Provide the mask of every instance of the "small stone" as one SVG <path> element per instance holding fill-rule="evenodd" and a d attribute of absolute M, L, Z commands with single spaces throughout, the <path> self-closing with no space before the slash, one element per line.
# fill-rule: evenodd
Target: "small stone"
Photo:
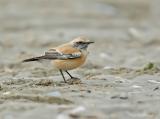
<path fill-rule="evenodd" d="M 155 91 L 159 89 L 159 87 L 157 87 L 152 90 Z"/>

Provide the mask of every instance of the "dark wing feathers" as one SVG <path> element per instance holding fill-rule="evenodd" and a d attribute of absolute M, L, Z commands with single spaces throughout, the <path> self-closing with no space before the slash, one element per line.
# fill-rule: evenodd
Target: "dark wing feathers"
<path fill-rule="evenodd" d="M 46 52 L 45 53 L 43 56 L 35 57 L 24 60 L 23 61 L 23 62 L 38 61 L 42 59 L 52 60 L 57 59 L 62 60 L 73 59 L 81 57 L 81 52 L 69 54 L 65 54 L 55 51 L 57 50 L 52 49 Z"/>
<path fill-rule="evenodd" d="M 46 54 L 43 56 L 46 56 L 46 59 L 58 59 L 62 60 L 71 59 L 79 58 L 81 55 L 80 51 L 79 53 L 66 54 L 55 51 L 49 51 L 44 53 Z"/>

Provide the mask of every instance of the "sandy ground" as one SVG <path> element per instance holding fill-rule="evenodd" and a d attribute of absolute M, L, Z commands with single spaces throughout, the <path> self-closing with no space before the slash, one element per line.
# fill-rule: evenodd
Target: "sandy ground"
<path fill-rule="evenodd" d="M 0 119 L 156 119 L 160 118 L 160 113 L 159 109 L 160 105 L 160 54 L 160 44 L 159 25 L 156 19 L 159 13 L 156 8 L 156 3 L 152 4 L 150 0 L 133 0 L 135 1 L 119 0 L 115 1 L 111 0 L 50 0 L 0 0 L 0 58 Z M 49 48 L 66 42 L 76 37 L 82 35 L 87 36 L 96 43 L 89 48 L 90 54 L 85 65 L 78 69 L 70 72 L 81 79 L 81 83 L 75 84 L 64 84 L 60 74 L 53 67 L 44 67 L 38 63 L 28 63 L 22 64 L 21 61 L 26 58 L 39 55 Z"/>

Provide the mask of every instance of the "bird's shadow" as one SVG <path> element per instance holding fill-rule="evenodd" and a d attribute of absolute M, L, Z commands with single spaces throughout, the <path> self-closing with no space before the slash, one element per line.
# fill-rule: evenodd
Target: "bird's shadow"
<path fill-rule="evenodd" d="M 81 78 L 72 77 L 74 78 L 70 78 L 66 80 L 66 83 L 63 81 L 61 83 L 69 84 L 69 85 L 82 84 L 83 84 L 81 80 L 79 79 Z"/>

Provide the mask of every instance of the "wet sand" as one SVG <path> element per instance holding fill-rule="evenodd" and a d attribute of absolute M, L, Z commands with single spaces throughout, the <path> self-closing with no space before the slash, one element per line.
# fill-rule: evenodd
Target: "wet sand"
<path fill-rule="evenodd" d="M 160 118 L 159 112 L 160 102 L 160 56 L 159 54 L 160 50 L 159 27 L 154 20 L 152 13 L 152 6 L 149 0 L 137 0 L 133 1 L 121 0 L 116 1 L 108 0 L 84 0 L 80 1 L 76 0 L 70 0 L 64 3 L 65 0 L 56 0 L 52 1 L 36 0 L 31 1 L 25 0 L 0 0 L 0 19 L 1 23 L 0 32 L 0 52 L 1 56 L 0 61 L 0 119 L 87 119 L 156 119 Z M 21 63 L 22 60 L 26 58 L 39 55 L 49 48 L 66 42 L 76 37 L 82 35 L 87 36 L 96 43 L 89 48 L 90 53 L 87 61 L 85 65 L 78 69 L 70 71 L 73 75 L 80 78 L 81 82 L 74 84 L 64 83 L 62 78 L 57 70 L 52 67 L 45 67 L 39 63 Z"/>

